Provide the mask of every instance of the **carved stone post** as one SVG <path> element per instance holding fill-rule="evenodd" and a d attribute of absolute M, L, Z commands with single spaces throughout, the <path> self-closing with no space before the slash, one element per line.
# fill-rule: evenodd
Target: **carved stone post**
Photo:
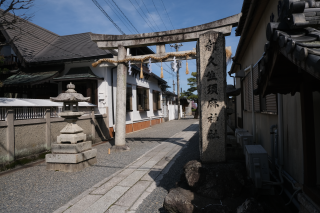
<path fill-rule="evenodd" d="M 226 160 L 226 90 L 226 63 L 225 42 L 225 38 L 223 34 L 212 31 L 210 31 L 199 36 L 198 51 L 199 55 L 198 62 L 199 67 L 198 70 L 198 90 L 200 103 L 200 144 L 201 160 L 205 162 L 222 162 Z"/>
<path fill-rule="evenodd" d="M 51 149 L 51 122 L 50 124 L 51 120 L 50 122 L 51 118 L 50 115 L 51 109 L 46 109 L 45 120 L 46 118 L 46 149 L 49 150 Z"/>
<path fill-rule="evenodd" d="M 127 68 L 124 63 L 119 63 L 117 67 L 117 78 L 116 99 L 116 110 L 115 139 L 115 147 L 112 148 L 114 149 L 127 150 L 130 148 L 126 146 L 125 136 L 126 132 L 126 97 L 127 75 Z M 126 48 L 122 46 L 118 46 L 118 60 L 120 60 L 125 59 L 126 55 Z"/>
<path fill-rule="evenodd" d="M 6 145 L 7 157 L 6 157 L 8 162 L 13 161 L 15 157 L 15 136 L 14 119 L 14 110 L 12 109 L 8 109 L 7 112 L 7 140 Z"/>

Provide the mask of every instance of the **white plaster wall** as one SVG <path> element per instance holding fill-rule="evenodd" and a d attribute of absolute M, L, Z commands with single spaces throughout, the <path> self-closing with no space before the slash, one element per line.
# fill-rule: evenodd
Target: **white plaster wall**
<path fill-rule="evenodd" d="M 178 118 L 178 105 L 168 105 L 169 117 L 169 121 L 172 120 L 177 120 Z M 182 106 L 180 106 L 180 115 L 181 119 L 183 117 Z"/>
<path fill-rule="evenodd" d="M 127 75 L 127 83 L 132 85 L 132 96 L 133 111 L 126 114 L 126 122 L 127 124 L 144 120 L 148 120 L 157 117 L 162 117 L 163 115 L 161 110 L 153 111 L 153 90 L 161 92 L 161 90 L 158 84 L 158 80 L 151 77 L 147 80 L 139 78 L 139 75 L 135 76 Z M 117 76 L 117 70 L 111 68 L 114 68 L 114 65 L 105 63 L 102 66 L 92 67 L 92 62 L 83 62 L 79 63 L 69 63 L 65 64 L 65 69 L 62 74 L 63 75 L 67 73 L 71 68 L 78 67 L 84 67 L 89 66 L 92 72 L 96 75 L 104 79 L 98 80 L 98 104 L 99 112 L 103 115 L 106 111 L 106 107 L 108 107 L 109 125 L 111 128 L 114 124 L 115 119 L 113 117 L 116 113 L 117 108 L 116 105 Z M 137 111 L 136 92 L 136 86 L 144 87 L 149 89 L 149 101 L 150 111 L 141 112 Z M 112 104 L 112 82 L 113 84 L 113 107 Z M 61 91 L 61 83 L 58 90 Z M 111 72 L 113 72 L 113 80 L 112 77 Z M 162 99 L 162 93 L 161 95 L 161 101 Z"/>
<path fill-rule="evenodd" d="M 155 90 L 161 92 L 161 90 L 158 84 L 157 80 L 151 77 L 148 80 L 139 78 L 139 75 L 135 76 L 131 75 L 127 75 L 127 83 L 132 85 L 132 106 L 133 111 L 131 112 L 127 112 L 126 115 L 126 124 L 128 124 L 145 120 L 149 120 L 155 117 L 162 117 L 163 115 L 161 111 L 162 110 L 154 111 L 153 110 L 153 96 L 152 91 Z M 149 90 L 149 104 L 150 110 L 148 111 L 141 112 L 137 111 L 137 95 L 136 90 L 138 85 L 139 86 L 150 89 Z M 116 105 L 115 107 L 116 99 L 116 83 L 117 79 L 116 75 L 117 75 L 116 69 L 114 69 L 113 81 L 114 87 L 114 113 L 116 113 Z M 162 93 L 161 95 L 161 100 L 162 98 Z"/>
<path fill-rule="evenodd" d="M 95 75 L 96 75 L 101 78 L 103 78 L 102 80 L 98 80 L 97 84 L 98 88 L 98 107 L 100 114 L 105 114 L 106 112 L 106 107 L 108 107 L 108 92 L 109 78 L 107 74 L 108 72 L 111 68 L 110 69 L 111 64 L 109 67 L 103 66 L 105 67 L 96 66 L 98 67 L 92 67 L 92 65 L 93 61 L 89 62 L 79 62 L 67 63 L 65 64 L 65 68 L 62 74 L 65 75 L 71 68 L 80 67 L 89 67 Z M 60 93 L 61 91 L 61 82 L 58 86 L 59 90 Z"/>

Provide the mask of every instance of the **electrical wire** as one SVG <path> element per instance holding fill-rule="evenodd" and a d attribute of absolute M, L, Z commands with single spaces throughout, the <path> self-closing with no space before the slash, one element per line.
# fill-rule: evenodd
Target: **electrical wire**
<path fill-rule="evenodd" d="M 118 30 L 122 35 L 126 35 L 125 34 L 121 29 L 112 19 L 105 11 L 101 6 L 96 0 L 92 0 L 93 2 L 100 10 L 112 23 Z"/>
<path fill-rule="evenodd" d="M 170 21 L 172 28 L 175 29 L 173 25 L 169 15 L 167 11 L 164 3 L 163 0 L 161 0 L 162 3 L 165 9 L 167 15 Z"/>
<path fill-rule="evenodd" d="M 116 27 L 123 35 L 126 35 L 121 29 L 118 25 L 116 25 L 108 14 L 107 14 L 96 0 L 92 0 L 95 4 L 101 11 Z M 141 17 L 147 24 L 152 30 L 153 32 L 154 30 L 143 17 L 132 2 L 130 1 L 132 0 L 129 0 L 130 2 L 134 7 Z M 122 11 L 114 1 L 112 0 L 114 3 L 126 18 L 129 22 L 134 28 L 138 33 L 140 32 L 134 27 L 134 26 L 128 19 L 124 14 Z M 168 71 L 164 69 L 166 72 L 172 75 L 175 75 L 173 74 Z M 156 63 L 156 65 L 160 67 L 160 65 Z M 151 51 L 155 52 L 154 50 Z"/>
<path fill-rule="evenodd" d="M 288 203 L 285 204 L 285 206 L 289 205 L 296 194 L 297 193 L 302 189 L 300 188 L 296 190 L 291 197 Z"/>
<path fill-rule="evenodd" d="M 155 31 L 143 17 L 140 13 L 139 11 L 132 2 L 133 1 L 129 0 L 130 2 L 139 14 L 141 17 L 147 24 L 152 30 L 154 33 Z"/>
<path fill-rule="evenodd" d="M 113 10 L 116 15 L 119 19 L 126 27 L 129 31 L 133 34 L 131 30 L 127 25 L 118 14 L 120 12 L 115 12 L 118 10 L 115 10 L 113 5 L 108 3 L 106 0 L 103 1 L 108 5 L 111 10 Z M 112 9 L 111 7 L 112 5 Z"/>
<path fill-rule="evenodd" d="M 138 34 L 139 32 L 127 17 L 116 3 L 114 0 L 112 0 L 112 1 L 120 11 L 127 20 L 135 30 Z"/>
<path fill-rule="evenodd" d="M 139 3 L 138 4 L 137 0 L 135 0 L 135 1 L 141 10 L 142 13 L 145 17 L 148 22 L 152 25 L 153 29 L 154 32 L 158 31 L 157 30 L 155 26 L 157 26 L 153 24 L 147 16 L 145 12 L 143 10 Z"/>
<path fill-rule="evenodd" d="M 152 0 L 154 6 L 160 18 L 166 29 L 167 31 L 168 29 L 160 14 L 154 2 L 154 0 Z"/>
<path fill-rule="evenodd" d="M 143 4 L 145 7 L 148 13 L 155 24 L 155 26 L 159 29 L 157 30 L 161 31 L 159 27 L 153 18 L 151 14 L 146 6 L 144 2 L 144 0 L 142 0 Z"/>

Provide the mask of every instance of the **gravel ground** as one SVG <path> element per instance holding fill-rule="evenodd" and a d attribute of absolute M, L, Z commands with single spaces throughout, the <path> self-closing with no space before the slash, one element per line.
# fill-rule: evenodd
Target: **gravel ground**
<path fill-rule="evenodd" d="M 163 207 L 163 202 L 170 189 L 175 187 L 176 182 L 180 181 L 180 177 L 183 172 L 183 167 L 187 162 L 191 160 L 200 159 L 199 144 L 199 133 L 196 133 L 190 140 L 188 145 L 182 150 L 182 152 L 170 169 L 168 173 L 164 176 L 159 185 L 143 202 L 139 207 L 135 213 L 155 213 L 159 212 L 163 213 L 167 212 Z"/>
<path fill-rule="evenodd" d="M 45 163 L 43 163 L 6 174 L 0 175 L 0 212 L 12 212 L 16 213 L 21 212 L 52 212 L 94 185 L 132 162 L 149 150 L 156 146 L 162 141 L 185 129 L 198 120 L 192 119 L 183 119 L 178 121 L 172 121 L 160 124 L 148 129 L 139 131 L 134 133 L 127 134 L 128 144 L 131 149 L 129 152 L 106 154 L 113 141 L 93 147 L 98 150 L 97 158 L 98 162 L 93 166 L 85 169 L 79 172 L 69 173 L 54 171 L 47 171 Z"/>

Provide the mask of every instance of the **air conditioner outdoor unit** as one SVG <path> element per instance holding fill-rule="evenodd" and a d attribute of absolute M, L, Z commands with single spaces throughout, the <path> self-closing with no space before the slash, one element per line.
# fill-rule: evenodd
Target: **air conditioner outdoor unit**
<path fill-rule="evenodd" d="M 244 155 L 245 153 L 245 145 L 252 145 L 253 143 L 253 136 L 248 132 L 241 131 L 237 132 L 237 137 L 236 135 L 237 140 L 237 144 L 238 143 L 242 146 Z"/>
<path fill-rule="evenodd" d="M 237 137 L 237 134 L 240 132 L 248 132 L 244 129 L 240 128 L 236 128 L 235 131 L 235 137 Z"/>
<path fill-rule="evenodd" d="M 245 146 L 246 154 L 246 166 L 249 177 L 254 181 L 256 189 L 257 188 L 267 188 L 270 186 L 262 186 L 262 182 L 265 181 L 270 181 L 269 167 L 268 164 L 268 154 L 264 148 L 260 145 L 247 145 Z"/>

